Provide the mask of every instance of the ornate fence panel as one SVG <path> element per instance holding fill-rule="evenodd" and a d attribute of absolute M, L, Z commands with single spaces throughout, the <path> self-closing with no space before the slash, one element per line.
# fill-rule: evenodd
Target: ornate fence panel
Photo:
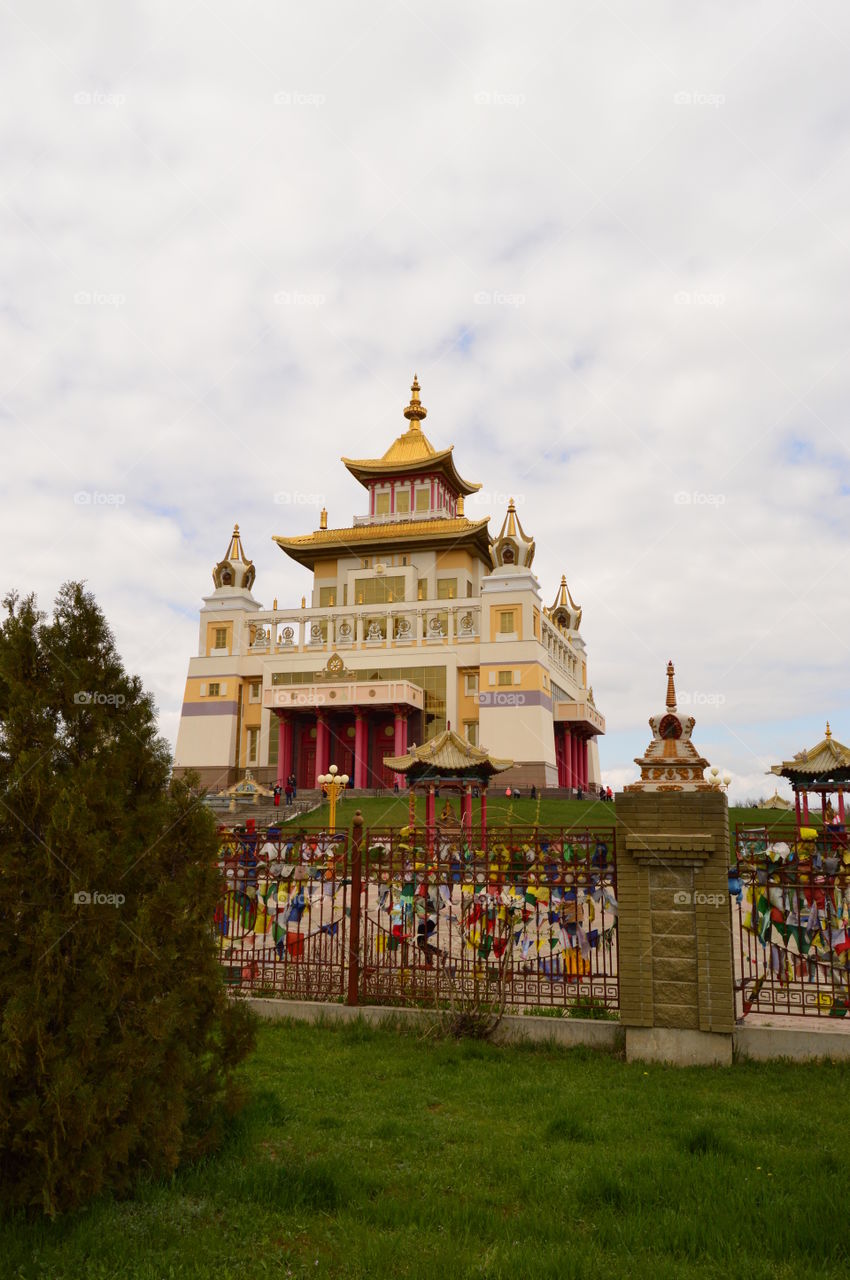
<path fill-rule="evenodd" d="M 815 840 L 801 840 L 792 830 L 787 839 L 764 828 L 739 827 L 736 832 L 737 864 L 730 872 L 737 1009 L 740 1016 L 752 1014 L 845 1018 L 850 1010 L 850 851 L 845 833 L 821 832 Z"/>
<path fill-rule="evenodd" d="M 503 998 L 507 1008 L 554 1010 L 579 1003 L 612 1009 L 618 1008 L 615 829 L 490 829 L 487 851 L 469 849 L 461 833 L 421 829 L 370 830 L 363 841 L 359 998 L 365 1003 L 431 1005 L 458 997 Z"/>
<path fill-rule="evenodd" d="M 302 831 L 284 834 L 222 834 L 218 853 L 224 888 L 215 921 L 217 944 L 227 983 L 252 993 L 299 999 L 334 1001 L 345 997 L 347 978 L 347 936 L 350 907 L 349 842 L 347 832 L 331 836 L 323 832 Z"/>
<path fill-rule="evenodd" d="M 214 928 L 227 983 L 245 992 L 295 999 L 431 1006 L 460 995 L 503 998 L 506 1007 L 557 1011 L 576 1004 L 614 1010 L 619 1004 L 615 829 L 609 828 L 503 828 L 489 831 L 487 851 L 469 849 L 461 833 L 422 829 L 365 830 L 360 850 L 352 845 L 347 832 L 332 837 L 320 831 L 220 835 L 219 860 L 223 888 Z"/>

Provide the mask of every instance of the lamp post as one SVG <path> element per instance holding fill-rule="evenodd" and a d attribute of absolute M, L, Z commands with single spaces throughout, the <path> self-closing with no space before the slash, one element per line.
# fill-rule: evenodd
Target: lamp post
<path fill-rule="evenodd" d="M 720 770 L 716 767 L 710 768 L 710 779 L 711 783 L 724 793 L 727 791 L 732 779 L 730 774 L 725 771 L 721 777 Z"/>
<path fill-rule="evenodd" d="M 330 834 L 335 834 L 336 820 L 336 806 L 340 792 L 344 790 L 348 783 L 350 777 L 346 774 L 339 774 L 336 764 L 330 766 L 328 773 L 319 776 L 318 780 L 324 793 L 329 798 L 329 821 L 328 826 Z"/>

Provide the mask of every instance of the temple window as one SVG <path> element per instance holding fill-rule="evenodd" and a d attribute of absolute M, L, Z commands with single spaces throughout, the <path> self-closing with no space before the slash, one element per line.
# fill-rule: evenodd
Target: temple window
<path fill-rule="evenodd" d="M 336 587 L 322 587 L 319 591 L 319 603 L 320 607 L 335 607 L 336 601 Z"/>
<path fill-rule="evenodd" d="M 513 672 L 509 670 L 507 671 L 499 671 L 497 677 L 497 684 L 502 687 L 511 686 L 513 683 Z"/>
<path fill-rule="evenodd" d="M 501 611 L 499 616 L 500 622 L 500 634 L 510 634 L 514 633 L 516 629 L 515 622 L 515 611 L 511 610 L 509 611 Z"/>
<path fill-rule="evenodd" d="M 478 745 L 478 722 L 465 722 L 464 725 L 465 735 L 466 739 L 471 745 L 476 746 Z"/>
<path fill-rule="evenodd" d="M 249 687 L 249 701 L 252 703 L 258 703 L 261 698 L 261 681 L 251 681 Z"/>
<path fill-rule="evenodd" d="M 375 509 L 377 515 L 384 515 L 389 514 L 390 506 L 390 497 L 389 493 L 377 493 Z"/>
<path fill-rule="evenodd" d="M 214 646 L 216 649 L 227 648 L 227 628 L 216 628 L 215 632 Z"/>
<path fill-rule="evenodd" d="M 418 488 L 415 494 L 415 508 L 418 513 L 430 510 L 430 490 L 427 488 Z"/>
<path fill-rule="evenodd" d="M 259 732 L 259 728 L 252 728 L 248 730 L 248 759 L 249 763 L 256 763 L 258 758 Z"/>
<path fill-rule="evenodd" d="M 454 599 L 457 595 L 457 578 L 440 578 L 437 582 L 437 599 Z"/>
<path fill-rule="evenodd" d="M 382 576 L 355 579 L 355 593 L 358 604 L 383 604 L 405 600 L 405 581 L 403 576 Z"/>
<path fill-rule="evenodd" d="M 396 493 L 396 500 L 395 504 L 397 513 L 402 514 L 408 514 L 410 511 L 410 494 L 408 489 L 400 490 Z"/>
<path fill-rule="evenodd" d="M 479 686 L 479 679 L 477 673 L 466 673 L 464 679 L 464 690 L 467 695 L 475 694 L 478 690 Z"/>
<path fill-rule="evenodd" d="M 216 697 L 220 696 L 220 683 L 213 682 L 208 685 L 208 696 L 212 697 Z"/>

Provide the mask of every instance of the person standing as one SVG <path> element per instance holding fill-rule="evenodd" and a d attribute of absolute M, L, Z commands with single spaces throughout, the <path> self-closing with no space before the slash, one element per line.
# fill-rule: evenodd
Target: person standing
<path fill-rule="evenodd" d="M 279 783 L 276 783 L 273 789 L 274 803 L 274 807 L 279 808 L 282 789 Z"/>
<path fill-rule="evenodd" d="M 291 777 L 286 779 L 285 792 L 285 798 L 287 807 L 291 805 L 293 800 L 293 791 Z"/>
<path fill-rule="evenodd" d="M 294 801 L 297 797 L 296 777 L 293 771 L 287 780 L 291 789 L 292 798 Z"/>

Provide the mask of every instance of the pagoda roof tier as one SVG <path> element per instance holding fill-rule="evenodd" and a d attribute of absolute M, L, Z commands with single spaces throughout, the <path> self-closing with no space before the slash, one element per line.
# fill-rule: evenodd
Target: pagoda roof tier
<path fill-rule="evenodd" d="M 353 476 L 365 487 L 372 481 L 390 477 L 423 474 L 441 474 L 448 486 L 457 494 L 469 495 L 481 488 L 480 484 L 466 481 L 459 475 L 453 460 L 453 446 L 437 452 L 422 430 L 421 422 L 428 413 L 420 401 L 418 380 L 415 376 L 411 389 L 411 400 L 404 413 L 410 424 L 409 428 L 396 439 L 381 457 L 365 459 L 341 458 L 342 462 Z"/>
<path fill-rule="evenodd" d="M 511 760 L 492 758 L 485 749 L 473 745 L 449 727 L 441 733 L 420 746 L 414 746 L 406 754 L 396 757 L 384 757 L 384 766 L 392 771 L 406 775 L 411 781 L 421 780 L 430 776 L 437 777 L 446 775 L 470 779 L 486 779 L 511 767 L 515 763 Z"/>
<path fill-rule="evenodd" d="M 406 549 L 425 549 L 448 542 L 453 546 L 468 550 L 490 566 L 488 517 L 474 522 L 463 517 L 456 517 L 363 524 L 339 529 L 320 529 L 310 534 L 291 537 L 275 536 L 274 541 L 294 560 L 312 570 L 316 562 L 334 555 L 347 554 L 360 555 L 386 551 L 390 545 Z"/>
<path fill-rule="evenodd" d="M 342 462 L 353 476 L 367 488 L 370 481 L 384 479 L 389 477 L 424 474 L 442 476 L 452 491 L 465 496 L 472 494 L 481 488 L 481 484 L 469 482 L 462 478 L 456 468 L 453 458 L 453 445 L 439 452 L 433 449 L 421 430 L 413 427 L 400 436 L 380 459 L 353 459 L 342 457 Z"/>
<path fill-rule="evenodd" d="M 792 759 L 771 767 L 770 772 L 775 775 L 785 777 L 798 784 L 832 778 L 845 782 L 850 781 L 850 749 L 834 739 L 827 721 L 825 737 L 813 748 L 800 752 Z"/>

